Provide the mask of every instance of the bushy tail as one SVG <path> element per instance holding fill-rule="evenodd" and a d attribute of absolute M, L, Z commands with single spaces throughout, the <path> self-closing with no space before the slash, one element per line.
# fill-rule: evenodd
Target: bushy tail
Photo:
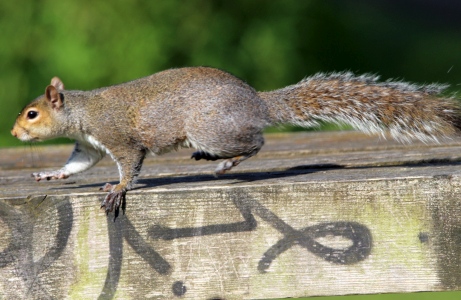
<path fill-rule="evenodd" d="M 388 131 L 396 140 L 405 141 L 416 139 L 424 141 L 436 141 L 442 137 L 447 137 L 460 132 L 461 126 L 461 106 L 455 99 L 438 96 L 447 86 L 434 84 L 421 86 L 400 82 L 378 82 L 378 77 L 369 75 L 355 76 L 350 73 L 334 73 L 332 74 L 319 74 L 305 79 L 297 84 L 269 92 L 260 92 L 259 96 L 266 101 L 273 124 L 292 124 L 308 127 L 318 126 L 320 121 L 332 122 L 339 124 L 348 124 L 356 129 L 369 133 L 379 133 L 383 134 Z"/>

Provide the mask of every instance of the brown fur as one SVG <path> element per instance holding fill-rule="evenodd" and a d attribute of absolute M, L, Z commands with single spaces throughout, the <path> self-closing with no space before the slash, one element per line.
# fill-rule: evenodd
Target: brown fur
<path fill-rule="evenodd" d="M 320 74 L 306 79 L 295 85 L 271 92 L 260 93 L 261 98 L 271 107 L 276 105 L 277 109 L 271 109 L 271 118 L 273 122 L 281 124 L 290 123 L 305 126 L 317 126 L 319 121 L 325 121 L 351 125 L 357 129 L 367 132 L 380 133 L 390 131 L 394 138 L 403 141 L 418 139 L 425 141 L 435 140 L 455 134 L 459 131 L 461 123 L 461 113 L 459 104 L 455 99 L 436 96 L 443 90 L 444 86 L 437 85 L 419 86 L 402 82 L 377 82 L 377 77 L 366 75 L 357 77 L 349 73 L 340 73 L 327 75 Z"/>

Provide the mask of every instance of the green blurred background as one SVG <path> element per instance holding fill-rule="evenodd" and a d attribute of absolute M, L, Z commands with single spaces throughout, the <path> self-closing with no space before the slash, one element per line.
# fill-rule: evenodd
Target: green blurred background
<path fill-rule="evenodd" d="M 95 1 L 91 0 L 16 0 L 0 2 L 0 147 L 20 145 L 9 133 L 17 114 L 23 106 L 42 93 L 53 76 L 60 76 L 68 89 L 91 89 L 135 79 L 164 69 L 185 66 L 211 66 L 224 69 L 245 80 L 259 90 L 270 90 L 294 83 L 313 73 L 349 70 L 358 73 L 377 73 L 384 79 L 391 78 L 421 83 L 441 82 L 451 84 L 450 92 L 455 92 L 461 85 L 461 2 L 450 0 L 346 0 L 311 1 L 293 0 L 183 0 L 145 1 L 127 0 Z M 340 297 L 330 299 L 366 300 L 403 299 L 461 299 L 461 292 L 450 293 Z"/>

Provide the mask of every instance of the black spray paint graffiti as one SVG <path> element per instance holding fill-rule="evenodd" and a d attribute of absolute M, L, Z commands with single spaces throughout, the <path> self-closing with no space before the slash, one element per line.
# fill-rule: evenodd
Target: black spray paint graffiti
<path fill-rule="evenodd" d="M 41 258 L 37 259 L 34 255 L 33 236 L 35 222 L 36 220 L 29 214 L 16 209 L 4 203 L 0 204 L 0 219 L 5 220 L 4 224 L 9 226 L 11 237 L 8 245 L 0 254 L 0 269 L 15 263 L 15 275 L 23 279 L 23 283 L 26 288 L 25 296 L 28 298 L 51 299 L 56 297 L 50 294 L 42 283 L 42 280 L 39 275 L 45 271 L 60 257 L 66 246 L 72 228 L 73 218 L 72 204 L 66 199 L 56 206 L 57 224 L 57 228 L 55 236 L 51 245 L 48 245 L 47 249 Z M 44 201 L 47 197 L 45 195 L 39 202 Z"/>
<path fill-rule="evenodd" d="M 326 261 L 337 264 L 354 264 L 367 258 L 371 252 L 372 244 L 372 236 L 368 228 L 356 222 L 333 222 L 323 223 L 297 230 L 286 223 L 268 209 L 245 193 L 232 193 L 232 200 L 243 217 L 244 221 L 225 224 L 221 224 L 190 228 L 168 228 L 154 225 L 149 228 L 149 237 L 153 239 L 173 240 L 174 239 L 208 235 L 249 231 L 256 230 L 257 222 L 254 215 L 258 216 L 285 236 L 266 251 L 260 260 L 258 266 L 258 271 L 262 273 L 266 272 L 270 265 L 279 255 L 293 246 L 298 245 Z M 136 252 L 140 255 L 160 274 L 167 274 L 172 267 L 137 234 L 131 223 L 126 217 L 124 220 L 109 227 L 111 239 L 111 257 L 121 257 L 122 236 L 116 233 L 124 232 L 123 236 L 131 246 L 137 245 Z M 337 249 L 328 247 L 321 244 L 315 240 L 327 236 L 334 236 L 349 239 L 352 243 L 350 247 Z M 175 281 L 172 286 L 173 293 L 177 296 L 183 296 L 187 290 L 186 286 L 180 281 Z M 107 278 L 120 278 L 120 266 L 109 267 Z M 109 286 L 111 281 L 107 280 L 103 291 L 105 296 L 115 293 L 116 286 Z M 119 230 L 123 227 L 129 230 Z M 109 272 L 114 269 L 114 273 Z"/>
<path fill-rule="evenodd" d="M 231 197 L 236 207 L 243 217 L 243 221 L 224 224 L 213 225 L 191 228 L 169 228 L 153 225 L 148 230 L 149 238 L 168 240 L 217 234 L 251 231 L 257 228 L 256 215 L 284 235 L 282 238 L 262 255 L 257 268 L 260 273 L 265 273 L 278 256 L 295 245 L 301 246 L 311 253 L 331 263 L 340 264 L 351 264 L 359 262 L 367 258 L 372 248 L 372 239 L 370 231 L 365 226 L 355 222 L 335 222 L 323 223 L 297 230 L 292 227 L 247 194 L 242 192 L 233 192 Z M 72 206 L 67 198 L 56 206 L 56 212 L 58 216 L 56 236 L 43 257 L 34 261 L 33 256 L 33 232 L 34 220 L 31 215 L 12 209 L 0 209 L 0 218 L 5 219 L 7 225 L 13 224 L 10 230 L 13 237 L 10 243 L 0 254 L 0 268 L 13 264 L 16 265 L 17 274 L 28 284 L 28 294 L 33 294 L 37 298 L 52 299 L 56 297 L 48 292 L 41 283 L 39 277 L 53 262 L 59 258 L 66 246 L 73 225 Z M 114 297 L 120 279 L 123 256 L 123 241 L 125 240 L 138 255 L 157 272 L 162 275 L 168 275 L 173 267 L 140 235 L 127 217 L 123 216 L 112 222 L 112 218 L 108 217 L 108 225 L 110 257 L 106 279 L 99 299 L 110 299 Z M 353 244 L 346 248 L 335 249 L 323 245 L 316 240 L 327 236 L 335 236 L 350 240 Z M 182 296 L 187 292 L 187 288 L 182 281 L 172 282 L 172 291 L 177 296 Z"/>

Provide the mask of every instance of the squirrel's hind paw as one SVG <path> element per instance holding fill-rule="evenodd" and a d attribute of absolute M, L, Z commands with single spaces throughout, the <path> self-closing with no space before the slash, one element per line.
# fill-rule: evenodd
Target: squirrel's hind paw
<path fill-rule="evenodd" d="M 217 168 L 215 170 L 215 174 L 217 175 L 221 175 L 225 173 L 227 171 L 231 170 L 234 165 L 233 161 L 230 159 L 226 160 L 225 160 L 218 164 Z"/>
<path fill-rule="evenodd" d="M 217 168 L 215 170 L 215 175 L 217 176 L 223 174 L 227 171 L 231 170 L 233 167 L 238 165 L 243 161 L 257 154 L 260 148 L 261 147 L 257 148 L 247 154 L 243 154 L 229 159 L 227 159 L 218 164 Z"/>
<path fill-rule="evenodd" d="M 111 191 L 107 194 L 105 198 L 102 202 L 101 204 L 101 208 L 104 208 L 107 216 L 110 212 L 114 211 L 114 222 L 117 217 L 118 217 L 121 206 L 123 214 L 125 213 L 126 201 L 126 191 L 122 189 L 117 189 L 117 185 L 115 186 L 109 185 L 111 184 L 107 184 L 100 188 L 106 191 L 106 189 L 111 189 Z"/>
<path fill-rule="evenodd" d="M 215 174 L 218 175 L 224 174 L 227 171 L 231 170 L 232 168 L 233 167 L 238 165 L 239 163 L 248 158 L 248 156 L 239 156 L 229 159 L 227 159 L 218 164 L 217 168 L 215 170 Z"/>

